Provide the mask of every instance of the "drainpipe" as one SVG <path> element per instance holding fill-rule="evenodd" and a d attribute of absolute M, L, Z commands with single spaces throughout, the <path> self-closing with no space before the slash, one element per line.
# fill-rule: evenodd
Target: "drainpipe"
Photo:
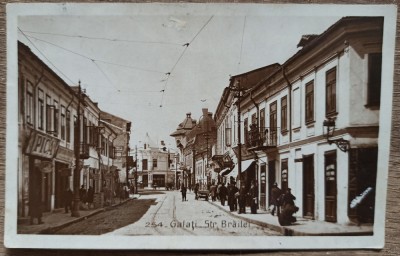
<path fill-rule="evenodd" d="M 285 72 L 285 68 L 283 65 L 281 68 L 283 76 L 286 81 L 287 82 L 289 91 L 288 96 L 288 100 L 290 108 L 288 109 L 290 110 L 289 117 L 289 122 L 288 126 L 289 130 L 289 143 L 293 142 L 292 141 L 292 106 L 292 98 L 291 94 L 292 90 L 292 85 L 288 78 L 287 77 Z"/>

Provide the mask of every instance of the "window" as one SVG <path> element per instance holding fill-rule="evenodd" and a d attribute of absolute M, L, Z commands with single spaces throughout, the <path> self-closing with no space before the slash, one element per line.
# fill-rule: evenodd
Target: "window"
<path fill-rule="evenodd" d="M 379 106 L 380 104 L 381 88 L 381 81 L 382 59 L 382 53 L 371 53 L 368 57 L 368 100 L 367 105 L 370 106 Z"/>
<path fill-rule="evenodd" d="M 27 85 L 26 100 L 26 122 L 29 124 L 33 124 L 34 119 L 34 115 L 33 110 L 34 110 L 33 93 L 33 88 L 31 82 L 27 81 Z"/>
<path fill-rule="evenodd" d="M 53 135 L 57 137 L 58 136 L 59 126 L 59 109 L 58 102 L 56 101 L 54 101 L 54 116 L 53 123 L 54 121 L 53 127 L 54 125 L 54 131 Z"/>
<path fill-rule="evenodd" d="M 153 167 L 156 168 L 157 166 L 157 159 L 153 159 Z"/>
<path fill-rule="evenodd" d="M 50 133 L 53 132 L 52 125 L 52 117 L 53 107 L 51 103 L 51 97 L 48 95 L 46 95 L 46 131 Z"/>
<path fill-rule="evenodd" d="M 287 96 L 284 96 L 281 100 L 281 131 L 283 132 L 287 131 L 287 100 Z"/>
<path fill-rule="evenodd" d="M 44 128 L 44 94 L 43 90 L 39 89 L 38 92 L 38 129 L 43 130 Z"/>
<path fill-rule="evenodd" d="M 82 141 L 85 145 L 87 142 L 87 119 L 85 116 L 83 119 L 83 125 L 82 123 L 83 131 L 82 137 Z"/>
<path fill-rule="evenodd" d="M 243 123 L 244 129 L 244 143 L 247 144 L 248 142 L 248 118 L 245 118 L 244 121 L 244 125 Z"/>
<path fill-rule="evenodd" d="M 309 123 L 314 121 L 314 79 L 306 84 L 305 106 L 305 119 L 306 123 Z"/>
<path fill-rule="evenodd" d="M 71 115 L 69 110 L 67 110 L 66 113 L 66 142 L 69 143 L 70 143 L 71 129 L 71 125 L 70 127 L 71 121 Z"/>
<path fill-rule="evenodd" d="M 270 139 L 269 143 L 272 145 L 276 145 L 277 139 L 277 101 L 274 101 L 274 102 L 270 104 L 270 117 L 269 138 Z"/>
<path fill-rule="evenodd" d="M 148 164 L 147 159 L 142 159 L 142 170 L 148 170 Z"/>
<path fill-rule="evenodd" d="M 333 68 L 326 72 L 326 114 L 327 116 L 331 115 L 336 114 L 336 67 Z"/>
<path fill-rule="evenodd" d="M 61 139 L 64 140 L 65 140 L 66 124 L 66 111 L 64 106 L 62 104 L 61 106 Z"/>
<path fill-rule="evenodd" d="M 225 122 L 225 144 L 226 146 L 230 146 L 231 144 L 231 126 L 230 119 L 226 119 Z"/>
<path fill-rule="evenodd" d="M 251 120 L 251 124 L 256 124 L 257 126 L 257 115 L 255 112 L 253 115 L 252 113 Z"/>
<path fill-rule="evenodd" d="M 260 121 L 259 126 L 263 128 L 265 127 L 265 110 L 264 108 L 260 110 L 259 115 Z"/>

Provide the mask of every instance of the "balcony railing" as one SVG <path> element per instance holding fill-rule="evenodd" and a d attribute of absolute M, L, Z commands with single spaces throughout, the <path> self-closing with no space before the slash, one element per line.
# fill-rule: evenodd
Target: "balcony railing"
<path fill-rule="evenodd" d="M 265 150 L 271 148 L 275 148 L 277 145 L 277 127 L 259 127 L 253 126 L 247 133 L 247 140 L 245 141 L 247 149 L 250 150 Z"/>

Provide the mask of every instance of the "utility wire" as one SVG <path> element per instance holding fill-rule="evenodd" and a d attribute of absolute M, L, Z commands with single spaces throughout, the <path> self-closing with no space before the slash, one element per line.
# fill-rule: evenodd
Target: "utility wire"
<path fill-rule="evenodd" d="M 186 52 L 189 46 L 197 37 L 209 23 L 212 19 L 214 16 L 213 14 L 207 21 L 200 29 L 192 39 L 189 43 L 185 43 L 183 46 L 185 47 L 181 54 L 173 66 L 171 70 L 168 74 L 168 76 L 165 82 L 164 87 L 162 91 L 162 94 L 160 107 L 163 107 L 163 103 L 165 92 L 167 88 L 168 83 L 170 76 L 175 69 L 178 64 Z"/>
<path fill-rule="evenodd" d="M 64 50 L 73 54 L 77 55 L 81 57 L 92 61 L 93 62 L 101 62 L 107 64 L 128 68 L 132 69 L 137 70 L 148 72 L 159 73 L 164 74 L 165 72 L 154 70 L 140 68 L 127 65 L 110 62 L 93 58 L 71 50 L 61 46 L 48 41 L 44 40 L 31 36 L 26 36 L 42 42 L 49 44 L 53 46 Z"/>
<path fill-rule="evenodd" d="M 108 76 L 100 66 L 93 60 L 92 61 L 94 64 L 106 78 L 111 85 L 119 92 L 121 91 L 114 85 L 114 84 Z"/>
<path fill-rule="evenodd" d="M 245 31 L 246 23 L 246 16 L 244 17 L 243 28 L 242 33 L 241 44 L 240 53 L 238 65 L 237 72 L 239 72 L 239 67 L 240 69 L 242 55 L 243 49 L 243 44 Z"/>
<path fill-rule="evenodd" d="M 70 84 L 75 84 L 75 82 L 66 75 L 54 64 L 47 58 L 45 54 L 41 51 L 40 50 L 29 38 L 18 26 L 18 29 L 22 34 L 31 44 L 49 63 L 61 74 L 68 80 L 72 83 Z"/>
<path fill-rule="evenodd" d="M 155 44 L 174 45 L 182 45 L 179 43 L 170 42 L 154 41 L 135 40 L 119 39 L 113 38 L 93 37 L 86 36 L 80 35 L 72 35 L 57 33 L 40 32 L 32 31 L 24 31 L 25 33 L 38 34 L 48 35 L 65 37 L 76 38 L 86 39 L 95 40 L 101 40 L 115 42 L 126 42 L 131 43 L 150 44 Z"/>

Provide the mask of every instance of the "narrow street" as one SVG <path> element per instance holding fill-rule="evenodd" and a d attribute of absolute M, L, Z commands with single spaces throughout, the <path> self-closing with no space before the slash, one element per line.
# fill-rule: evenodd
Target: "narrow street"
<path fill-rule="evenodd" d="M 245 221 L 231 215 L 208 202 L 203 199 L 195 201 L 193 193 L 188 193 L 186 201 L 182 202 L 180 191 L 165 191 L 165 194 L 156 194 L 142 195 L 139 200 L 148 199 L 156 199 L 157 204 L 153 204 L 140 220 L 130 225 L 115 230 L 104 235 L 221 235 L 225 236 L 234 235 L 246 235 L 244 236 L 254 235 L 273 236 L 280 235 L 280 233 L 265 228 Z"/>

